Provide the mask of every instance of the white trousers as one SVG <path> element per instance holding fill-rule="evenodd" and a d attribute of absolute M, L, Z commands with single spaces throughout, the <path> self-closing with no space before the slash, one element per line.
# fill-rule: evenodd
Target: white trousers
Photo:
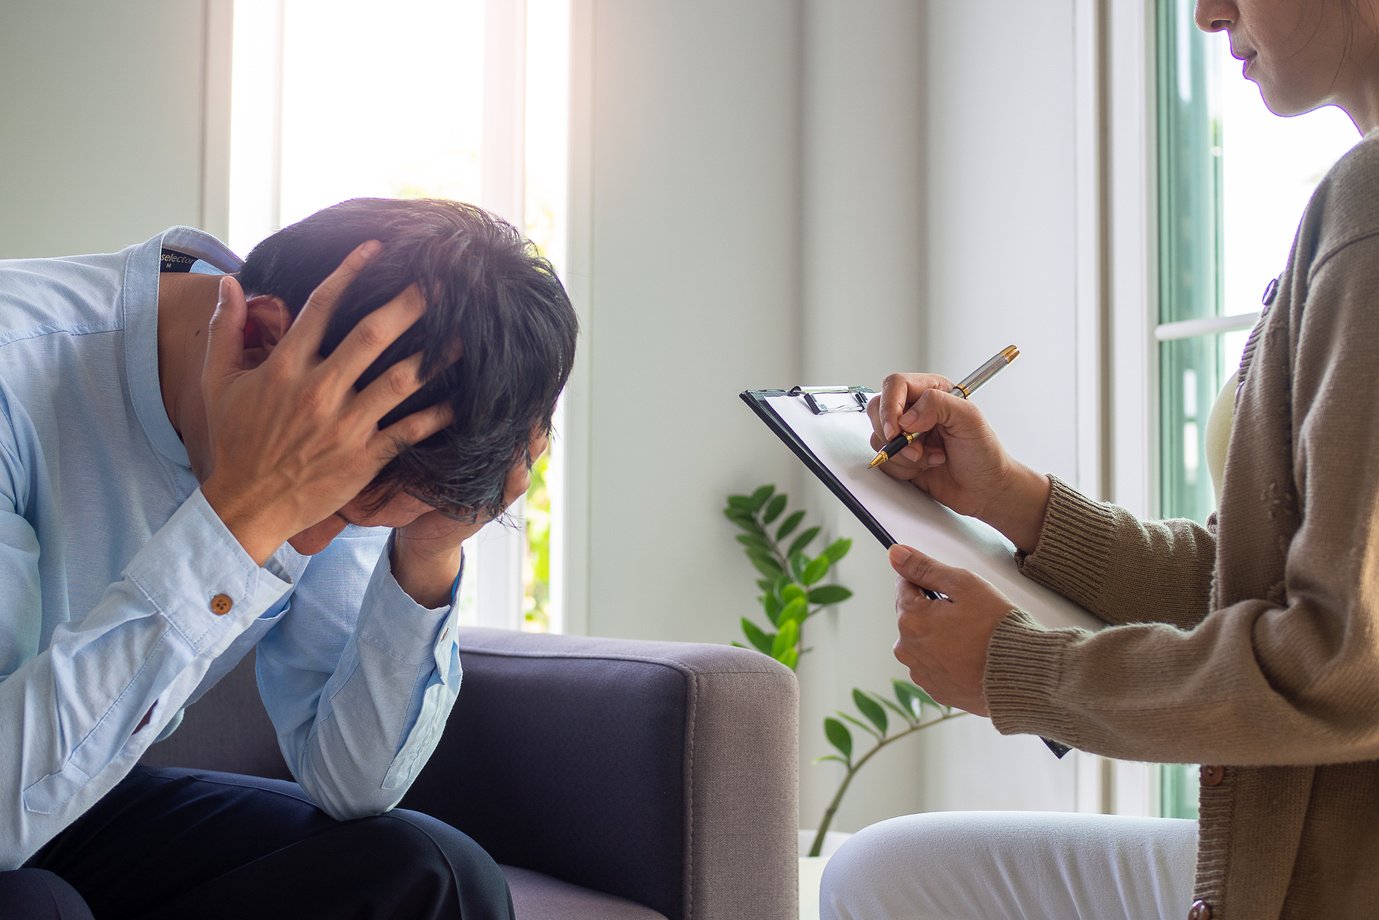
<path fill-rule="evenodd" d="M 1192 905 L 1197 836 L 1196 821 L 1061 813 L 1003 812 L 939 812 L 895 818 L 869 827 L 850 838 L 826 865 L 821 891 L 821 920 L 1080 920 L 1184 918 Z"/>

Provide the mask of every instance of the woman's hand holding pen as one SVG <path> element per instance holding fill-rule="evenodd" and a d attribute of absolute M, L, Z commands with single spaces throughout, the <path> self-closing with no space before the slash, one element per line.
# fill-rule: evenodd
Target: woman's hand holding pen
<path fill-rule="evenodd" d="M 885 377 L 880 395 L 872 399 L 867 408 L 873 427 L 872 446 L 878 450 L 901 431 L 924 433 L 878 469 L 885 474 L 908 481 L 955 512 L 979 518 L 999 530 L 1021 550 L 1031 552 L 1037 542 L 1050 490 L 1049 479 L 1010 457 L 974 403 L 949 392 L 954 384 L 940 374 L 894 374 Z"/>

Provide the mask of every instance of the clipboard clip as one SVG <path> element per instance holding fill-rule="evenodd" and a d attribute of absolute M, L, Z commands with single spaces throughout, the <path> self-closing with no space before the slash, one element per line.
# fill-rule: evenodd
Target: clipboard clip
<path fill-rule="evenodd" d="M 873 391 L 866 387 L 859 386 L 847 387 L 809 387 L 793 386 L 786 394 L 793 397 L 803 396 L 807 405 L 815 415 L 819 415 L 838 412 L 854 412 L 865 411 L 869 398 Z"/>

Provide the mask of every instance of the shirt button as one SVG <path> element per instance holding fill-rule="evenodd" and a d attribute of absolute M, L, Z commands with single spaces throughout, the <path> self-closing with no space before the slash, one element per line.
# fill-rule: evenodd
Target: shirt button
<path fill-rule="evenodd" d="M 1210 920 L 1212 913 L 1210 906 L 1205 901 L 1197 900 L 1192 906 L 1188 914 L 1188 920 Z"/>
<path fill-rule="evenodd" d="M 210 609 L 216 616 L 222 616 L 230 612 L 233 607 L 233 601 L 228 595 L 221 593 L 214 596 L 210 602 Z"/>
<path fill-rule="evenodd" d="M 1203 786 L 1212 787 L 1220 785 L 1223 781 L 1225 777 L 1225 767 L 1218 765 L 1203 765 L 1200 770 L 1200 781 Z"/>

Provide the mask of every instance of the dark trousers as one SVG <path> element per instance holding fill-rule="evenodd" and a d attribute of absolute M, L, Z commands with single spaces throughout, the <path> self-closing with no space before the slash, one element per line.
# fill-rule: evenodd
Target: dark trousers
<path fill-rule="evenodd" d="M 336 920 L 513 920 L 513 907 L 506 883 L 496 863 L 473 840 L 446 824 L 420 813 L 398 810 L 379 816 L 339 823 L 316 808 L 295 783 L 205 771 L 140 767 L 17 871 L 0 873 L 0 917 L 39 920 L 213 920 L 217 918 L 276 918 Z"/>

